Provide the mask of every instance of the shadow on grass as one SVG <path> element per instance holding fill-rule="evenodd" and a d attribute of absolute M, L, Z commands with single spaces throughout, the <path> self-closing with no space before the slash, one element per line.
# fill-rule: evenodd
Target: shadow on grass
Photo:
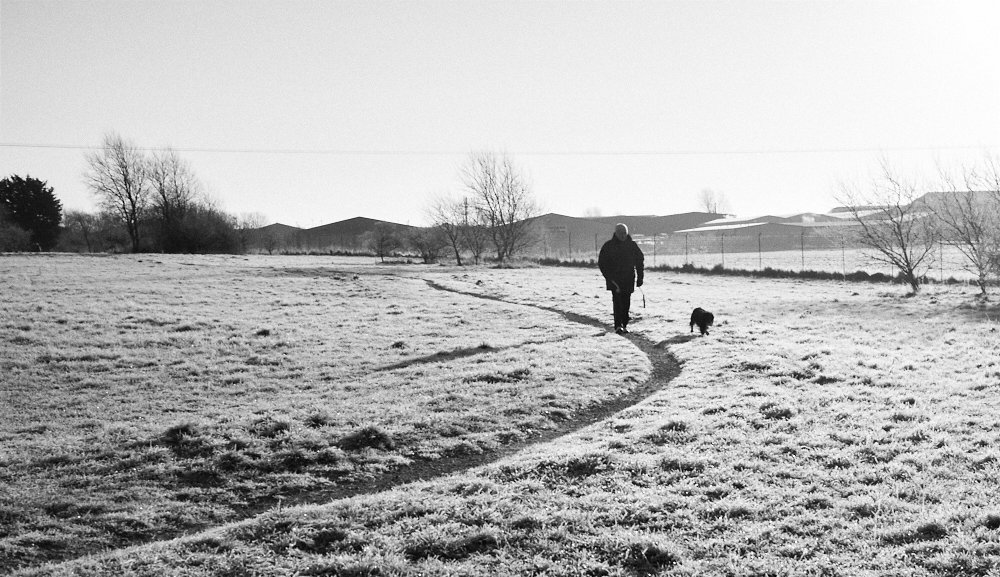
<path fill-rule="evenodd" d="M 374 372 L 383 372 L 407 368 L 411 366 L 449 361 L 481 354 L 495 353 L 526 346 L 548 344 L 560 342 L 573 338 L 572 336 L 565 336 L 555 339 L 525 341 L 516 345 L 501 347 L 495 347 L 485 344 L 469 348 L 460 348 L 449 351 L 443 351 L 429 355 L 423 356 L 380 367 L 374 368 Z"/>
<path fill-rule="evenodd" d="M 656 343 L 655 347 L 660 348 L 664 348 L 670 345 L 682 344 L 693 340 L 699 337 L 701 335 L 693 334 L 681 334 Z"/>

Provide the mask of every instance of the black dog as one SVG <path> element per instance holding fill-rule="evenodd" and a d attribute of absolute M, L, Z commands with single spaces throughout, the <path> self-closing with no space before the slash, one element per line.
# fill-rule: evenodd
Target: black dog
<path fill-rule="evenodd" d="M 690 322 L 691 332 L 696 324 L 699 328 L 700 332 L 703 336 L 709 334 L 708 328 L 714 324 L 714 315 L 710 312 L 706 311 L 699 307 L 694 309 L 692 313 Z"/>

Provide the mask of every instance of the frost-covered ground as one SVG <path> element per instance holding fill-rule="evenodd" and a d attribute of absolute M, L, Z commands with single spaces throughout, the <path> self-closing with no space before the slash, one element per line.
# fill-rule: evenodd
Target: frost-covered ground
<path fill-rule="evenodd" d="M 281 510 L 182 539 L 29 571 L 33 574 L 322 575 L 642 575 L 986 575 L 996 573 L 1000 559 L 1000 507 L 994 494 L 1000 459 L 1000 308 L 976 302 L 971 288 L 929 288 L 913 298 L 894 286 L 708 277 L 651 272 L 633 302 L 633 331 L 677 355 L 683 370 L 663 391 L 603 422 L 473 471 L 322 505 Z M 501 269 L 374 265 L 369 263 L 255 258 L 225 265 L 251 269 L 281 286 L 272 304 L 254 300 L 268 321 L 247 324 L 246 332 L 270 327 L 283 339 L 292 326 L 307 325 L 316 301 L 341 302 L 331 294 L 310 295 L 336 276 L 372 288 L 366 297 L 337 293 L 389 318 L 407 316 L 384 332 L 371 328 L 377 347 L 345 362 L 353 378 L 399 357 L 398 340 L 422 352 L 504 342 L 512 354 L 490 374 L 541 376 L 541 387 L 555 381 L 566 398 L 649 375 L 649 365 L 629 340 L 573 323 L 553 310 L 611 321 L 611 302 L 595 269 Z M 466 392 L 450 419 L 510 394 L 509 387 Z M 696 305 L 716 313 L 716 325 L 708 337 L 691 337 L 687 317 Z M 321 354 L 302 356 L 285 351 L 304 383 Z M 33 339 L 33 333 L 4 318 L 3 338 Z M 450 359 L 443 374 L 465 375 L 471 356 Z M 457 291 L 492 297 L 488 300 L 429 288 L 424 278 Z M 370 448 L 368 463 L 385 462 L 387 450 Z M 353 338 L 369 339 L 362 323 Z M 553 346 L 531 344 L 557 337 Z M 389 315 L 391 304 L 407 312 Z M 210 260 L 191 259 L 204 269 Z"/>

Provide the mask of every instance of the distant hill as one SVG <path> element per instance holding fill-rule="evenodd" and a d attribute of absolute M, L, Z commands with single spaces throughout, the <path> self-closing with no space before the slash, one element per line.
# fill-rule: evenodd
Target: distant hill
<path fill-rule="evenodd" d="M 361 248 L 360 237 L 367 232 L 372 231 L 377 225 L 382 224 L 403 230 L 409 230 L 417 227 L 362 217 L 355 217 L 350 219 L 306 229 L 302 233 L 302 240 L 307 247 L 319 250 L 325 247 Z"/>
<path fill-rule="evenodd" d="M 259 233 L 270 234 L 285 235 L 300 231 L 303 229 L 287 225 L 276 223 L 256 229 L 255 232 Z"/>
<path fill-rule="evenodd" d="M 402 230 L 417 228 L 411 226 L 363 217 L 355 217 L 349 219 L 306 229 L 277 223 L 256 229 L 251 236 L 252 246 L 258 250 L 279 251 L 291 250 L 296 251 L 359 251 L 363 249 L 362 237 L 366 232 L 373 231 L 377 225 L 382 224 Z"/>

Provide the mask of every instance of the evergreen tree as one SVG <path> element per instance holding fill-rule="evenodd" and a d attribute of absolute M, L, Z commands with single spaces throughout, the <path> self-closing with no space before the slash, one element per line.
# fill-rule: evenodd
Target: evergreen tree
<path fill-rule="evenodd" d="M 8 222 L 30 234 L 31 249 L 50 250 L 56 245 L 60 232 L 60 225 L 62 218 L 62 205 L 53 193 L 52 187 L 48 187 L 46 182 L 31 177 L 23 178 L 15 174 L 0 181 L 0 204 Z"/>

